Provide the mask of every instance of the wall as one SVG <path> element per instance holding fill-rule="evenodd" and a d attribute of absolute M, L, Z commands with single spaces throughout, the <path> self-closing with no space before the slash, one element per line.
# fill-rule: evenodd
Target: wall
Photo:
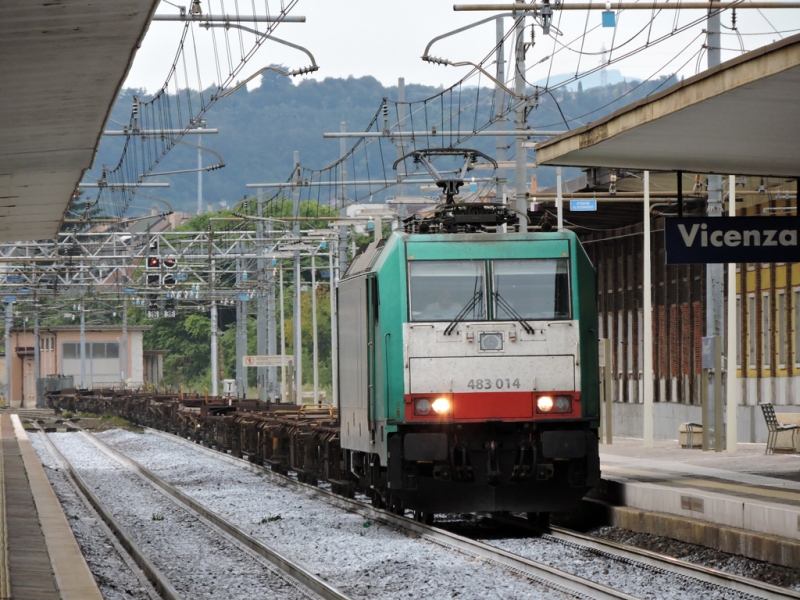
<path fill-rule="evenodd" d="M 144 382 L 143 349 L 143 332 L 139 331 L 129 331 L 128 334 L 130 351 L 128 357 L 137 357 L 132 362 L 130 370 L 129 380 L 133 382 Z"/>
<path fill-rule="evenodd" d="M 701 423 L 702 419 L 700 406 L 668 402 L 664 403 L 654 403 L 654 438 L 659 439 L 678 439 L 678 425 L 689 422 Z M 630 437 L 639 438 L 643 437 L 643 404 L 615 403 L 612 408 L 612 432 L 615 437 Z M 767 439 L 767 431 L 761 408 L 757 406 L 739 406 L 737 412 L 738 443 L 765 443 Z M 800 413 L 800 406 L 781 406 L 775 412 Z"/>
<path fill-rule="evenodd" d="M 80 332 L 78 328 L 61 329 L 57 328 L 40 328 L 40 373 L 42 377 L 59 374 L 72 375 L 76 386 L 81 386 L 81 358 L 65 359 L 63 355 L 63 343 L 80 343 Z M 88 328 L 85 334 L 87 345 L 86 380 L 83 385 L 97 387 L 108 384 L 118 384 L 121 380 L 121 362 L 123 354 L 120 347 L 119 357 L 89 360 L 89 345 L 93 342 L 108 342 L 121 344 L 122 329 L 94 330 Z M 10 347 L 13 353 L 11 357 L 11 374 L 12 378 L 11 401 L 12 406 L 19 406 L 24 398 L 26 407 L 33 404 L 35 397 L 32 385 L 27 386 L 30 398 L 25 397 L 25 380 L 33 377 L 33 353 L 28 356 L 18 356 L 15 349 L 19 347 L 32 348 L 34 344 L 34 335 L 31 329 L 12 331 Z M 135 382 L 143 381 L 142 330 L 128 330 L 128 379 Z M 3 358 L 0 365 L 0 380 L 5 380 L 5 363 Z"/>

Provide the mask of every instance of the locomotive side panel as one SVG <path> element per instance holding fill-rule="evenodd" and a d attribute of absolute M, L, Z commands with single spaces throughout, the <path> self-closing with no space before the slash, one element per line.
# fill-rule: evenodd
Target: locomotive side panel
<path fill-rule="evenodd" d="M 575 237 L 572 243 L 573 266 L 573 287 L 578 291 L 574 298 L 575 306 L 575 314 L 579 316 L 580 336 L 583 341 L 580 354 L 581 360 L 580 370 L 582 382 L 584 380 L 583 395 L 585 415 L 599 420 L 599 366 L 598 347 L 597 280 L 596 271 L 582 246 Z M 597 428 L 600 423 L 594 421 L 592 427 Z"/>
<path fill-rule="evenodd" d="M 341 281 L 338 291 L 339 351 L 343 359 L 339 363 L 341 438 L 341 447 L 366 452 L 370 452 L 369 409 L 369 382 L 368 289 L 366 275 Z"/>

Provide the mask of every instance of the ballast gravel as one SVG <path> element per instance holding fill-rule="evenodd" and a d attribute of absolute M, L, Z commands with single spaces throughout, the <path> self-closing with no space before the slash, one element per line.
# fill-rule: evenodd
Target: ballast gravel
<path fill-rule="evenodd" d="M 279 600 L 293 600 L 304 596 L 305 591 L 270 566 L 265 565 L 203 521 L 177 505 L 173 501 L 118 463 L 104 454 L 81 434 L 51 434 L 53 442 L 126 532 L 184 598 L 191 599 L 237 600 L 255 598 L 267 598 Z"/>
<path fill-rule="evenodd" d="M 753 598 L 752 596 L 659 569 L 621 559 L 600 555 L 591 549 L 561 542 L 555 539 L 526 537 L 522 538 L 488 539 L 481 541 L 493 546 L 533 560 L 547 564 L 646 600 L 674 600 L 692 598 L 707 600 L 741 600 Z"/>
<path fill-rule="evenodd" d="M 504 599 L 557 599 L 571 597 L 532 581 L 526 577 L 471 556 L 448 549 L 387 525 L 367 521 L 362 517 L 324 503 L 307 491 L 237 467 L 178 440 L 171 440 L 153 433 L 136 434 L 121 430 L 112 430 L 98 435 L 100 439 L 154 472 L 168 482 L 286 556 L 298 562 L 354 599 L 422 598 L 427 599 L 457 598 L 467 600 Z"/>
<path fill-rule="evenodd" d="M 78 495 L 64 472 L 39 436 L 43 434 L 30 433 L 29 438 L 41 461 L 47 476 L 59 500 L 81 550 L 105 600 L 152 600 L 151 596 L 120 555 L 99 524 L 94 512 L 89 510 Z"/>
<path fill-rule="evenodd" d="M 723 552 L 705 547 L 655 535 L 639 533 L 615 527 L 602 527 L 587 533 L 593 536 L 668 555 L 686 561 L 790 589 L 800 592 L 800 569 L 794 569 Z"/>

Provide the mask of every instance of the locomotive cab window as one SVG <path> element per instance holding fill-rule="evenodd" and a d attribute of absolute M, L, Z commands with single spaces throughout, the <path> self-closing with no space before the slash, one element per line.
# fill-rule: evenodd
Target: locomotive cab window
<path fill-rule="evenodd" d="M 528 320 L 550 320 L 569 319 L 571 315 L 568 259 L 564 258 L 550 259 L 510 260 L 492 261 L 493 283 L 493 308 L 494 320 L 514 320 L 521 318 Z"/>
<path fill-rule="evenodd" d="M 470 321 L 486 320 L 485 263 L 481 261 L 450 261 L 425 261 L 409 262 L 409 300 L 411 321 L 451 321 L 461 314 L 461 320 Z"/>

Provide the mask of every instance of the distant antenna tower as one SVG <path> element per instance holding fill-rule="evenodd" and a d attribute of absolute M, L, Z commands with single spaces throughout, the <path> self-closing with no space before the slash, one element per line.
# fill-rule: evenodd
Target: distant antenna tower
<path fill-rule="evenodd" d="M 605 45 L 603 43 L 602 49 L 601 60 L 600 65 L 603 67 L 600 72 L 601 86 L 605 87 L 608 83 L 608 79 L 607 72 L 605 66 L 607 62 L 606 58 L 607 52 Z"/>

